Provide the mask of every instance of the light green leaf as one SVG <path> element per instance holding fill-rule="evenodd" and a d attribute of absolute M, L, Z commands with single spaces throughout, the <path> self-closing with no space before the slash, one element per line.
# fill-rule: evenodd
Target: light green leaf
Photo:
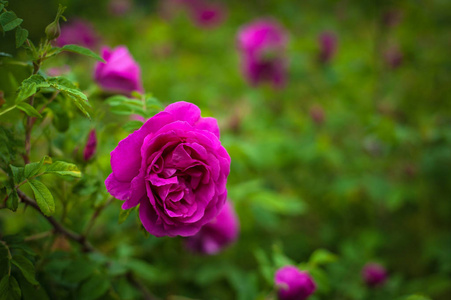
<path fill-rule="evenodd" d="M 81 177 L 81 173 L 77 166 L 75 164 L 69 163 L 62 161 L 57 161 L 53 163 L 48 165 L 45 169 L 45 173 L 48 173 L 61 175 L 70 176 L 74 177 L 79 178 Z"/>
<path fill-rule="evenodd" d="M 5 12 L 0 15 L 0 24 L 5 32 L 8 31 L 12 30 L 18 26 L 23 22 L 23 19 L 19 18 L 18 19 L 16 15 L 14 12 L 8 11 L 9 12 Z"/>
<path fill-rule="evenodd" d="M 37 180 L 33 179 L 34 180 L 29 180 L 28 183 L 32 189 L 34 193 L 37 203 L 44 215 L 48 216 L 54 213 L 55 211 L 55 204 L 54 199 L 51 193 L 47 187 L 41 182 Z"/>
<path fill-rule="evenodd" d="M 17 29 L 15 33 L 16 43 L 16 48 L 18 48 L 23 45 L 23 44 L 26 40 L 28 37 L 28 32 L 27 30 L 20 27 Z"/>
<path fill-rule="evenodd" d="M 110 282 L 105 278 L 99 274 L 95 274 L 82 284 L 78 292 L 78 299 L 91 300 L 97 299 L 107 292 L 110 286 Z"/>
<path fill-rule="evenodd" d="M 143 124 L 143 122 L 141 121 L 135 120 L 131 120 L 133 121 L 130 121 L 125 124 L 124 124 L 122 128 L 127 131 L 130 132 L 134 131 L 140 128 Z"/>
<path fill-rule="evenodd" d="M 78 89 L 75 85 L 66 78 L 62 77 L 54 77 L 48 79 L 49 84 L 54 88 L 61 91 L 65 96 L 75 103 L 78 108 L 90 119 L 90 116 L 87 110 L 90 108 L 90 105 L 87 98 L 85 94 Z"/>
<path fill-rule="evenodd" d="M 337 260 L 337 256 L 327 250 L 323 249 L 318 249 L 314 251 L 309 260 L 309 264 L 313 266 L 328 264 L 336 261 Z"/>
<path fill-rule="evenodd" d="M 42 173 L 42 167 L 46 164 L 50 164 L 52 163 L 52 159 L 50 157 L 46 156 L 45 156 L 38 162 L 30 163 L 24 166 L 24 174 L 25 178 L 29 178 L 38 174 L 38 173 Z"/>
<path fill-rule="evenodd" d="M 32 95 L 36 93 L 38 88 L 46 87 L 50 86 L 43 76 L 36 74 L 35 74 L 24 80 L 18 90 L 18 94 L 16 99 L 16 103 L 18 103 L 26 99 Z"/>
<path fill-rule="evenodd" d="M 90 57 L 95 59 L 98 61 L 105 63 L 105 60 L 97 54 L 90 50 L 90 49 L 77 45 L 69 44 L 71 45 L 66 45 L 61 48 L 59 52 L 66 51 L 76 53 Z"/>
<path fill-rule="evenodd" d="M 35 276 L 35 270 L 34 266 L 31 261 L 24 256 L 22 255 L 14 255 L 12 259 L 12 263 L 18 267 L 21 271 L 23 275 L 27 280 L 29 282 L 34 285 L 40 284 L 36 281 Z"/>
<path fill-rule="evenodd" d="M 42 116 L 34 107 L 29 104 L 25 102 L 21 102 L 16 105 L 16 107 L 24 112 L 29 116 L 33 117 L 37 117 L 42 118 Z"/>
<path fill-rule="evenodd" d="M 66 267 L 63 273 L 63 278 L 67 281 L 73 283 L 77 283 L 82 281 L 86 279 L 92 275 L 96 268 L 96 265 L 87 261 L 88 260 L 82 259 L 80 258 L 73 261 Z"/>

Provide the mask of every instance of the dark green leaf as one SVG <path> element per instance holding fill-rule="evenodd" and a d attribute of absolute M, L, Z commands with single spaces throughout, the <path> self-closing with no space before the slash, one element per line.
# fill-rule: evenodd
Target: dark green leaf
<path fill-rule="evenodd" d="M 0 3 L 0 11 L 2 11 L 4 7 L 4 4 Z"/>
<path fill-rule="evenodd" d="M 122 210 L 120 211 L 119 216 L 119 221 L 118 219 L 119 224 L 122 224 L 128 217 L 133 209 L 134 208 L 129 208 L 131 209 Z"/>
<path fill-rule="evenodd" d="M 82 281 L 86 279 L 92 275 L 96 268 L 95 264 L 91 263 L 84 259 L 77 259 L 69 264 L 65 269 L 63 273 L 63 278 L 67 281 L 73 283 L 77 283 Z"/>
<path fill-rule="evenodd" d="M 55 205 L 53 197 L 51 193 L 47 187 L 41 182 L 37 180 L 33 179 L 35 180 L 29 180 L 28 183 L 32 189 L 34 193 L 37 203 L 44 214 L 44 215 L 48 216 L 54 213 L 55 209 Z"/>
<path fill-rule="evenodd" d="M 27 30 L 20 27 L 17 29 L 15 33 L 16 43 L 16 48 L 18 48 L 23 45 L 23 44 L 26 40 L 28 37 L 28 32 Z"/>
<path fill-rule="evenodd" d="M 76 45 L 70 44 L 72 45 L 66 45 L 61 48 L 60 51 L 66 51 L 76 53 L 90 57 L 95 59 L 98 61 L 106 63 L 105 62 L 105 60 L 97 54 L 92 51 L 89 49 Z"/>
<path fill-rule="evenodd" d="M 79 178 L 81 177 L 81 173 L 77 166 L 74 164 L 69 163 L 62 161 L 57 161 L 53 163 L 48 165 L 45 170 L 45 173 L 49 173 L 68 176 Z"/>
<path fill-rule="evenodd" d="M 16 211 L 18 207 L 19 199 L 19 197 L 16 190 L 14 189 L 9 193 L 8 198 L 6 204 L 7 208 L 13 211 Z"/>
<path fill-rule="evenodd" d="M 12 165 L 10 165 L 11 170 L 13 175 L 13 179 L 15 184 L 18 184 L 25 180 L 24 172 L 24 168 L 22 167 L 16 167 Z"/>
<path fill-rule="evenodd" d="M 18 26 L 23 22 L 23 19 L 17 18 L 17 17 L 14 12 L 8 11 L 9 12 L 4 12 L 4 13 L 0 15 L 0 24 L 5 32 L 8 31 L 12 30 Z"/>
<path fill-rule="evenodd" d="M 35 270 L 34 266 L 31 261 L 24 256 L 22 255 L 14 255 L 12 259 L 12 263 L 18 267 L 21 271 L 23 275 L 27 280 L 29 282 L 34 285 L 40 284 L 36 281 L 35 276 Z"/>
<path fill-rule="evenodd" d="M 110 282 L 105 278 L 99 274 L 95 274 L 82 284 L 78 292 L 78 299 L 91 300 L 97 299 L 107 292 L 110 286 Z"/>
<path fill-rule="evenodd" d="M 17 300 L 21 299 L 21 292 L 20 288 L 16 279 L 12 276 L 5 275 L 0 282 L 0 300 Z"/>
<path fill-rule="evenodd" d="M 16 105 L 16 107 L 24 112 L 29 116 L 33 117 L 37 117 L 42 118 L 42 115 L 33 107 L 29 104 L 25 102 L 21 102 Z"/>

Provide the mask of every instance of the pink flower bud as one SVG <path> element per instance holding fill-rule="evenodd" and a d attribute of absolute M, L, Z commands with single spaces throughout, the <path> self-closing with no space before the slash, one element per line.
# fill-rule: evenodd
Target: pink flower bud
<path fill-rule="evenodd" d="M 285 84 L 287 71 L 287 65 L 286 61 L 285 50 L 288 39 L 286 32 L 277 22 L 270 20 L 257 20 L 243 27 L 238 34 L 238 46 L 240 51 L 242 63 L 243 73 L 249 83 L 254 86 L 259 84 L 264 81 L 272 82 L 273 86 L 277 87 L 281 87 Z"/>
<path fill-rule="evenodd" d="M 85 161 L 89 161 L 94 155 L 96 151 L 97 143 L 96 130 L 94 129 L 92 129 L 89 133 L 85 148 L 84 147 L 83 157 Z"/>
<path fill-rule="evenodd" d="M 130 95 L 134 91 L 144 92 L 143 91 L 140 67 L 133 58 L 125 46 L 119 46 L 112 50 L 106 47 L 101 48 L 101 56 L 107 63 L 97 62 L 95 67 L 94 78 L 96 81 L 104 91 L 112 93 L 118 93 L 126 95 Z"/>
<path fill-rule="evenodd" d="M 96 47 L 100 39 L 93 27 L 89 22 L 81 19 L 75 19 L 65 24 L 61 29 L 61 33 L 56 40 L 56 45 L 59 47 L 70 44 L 74 44 L 78 45 L 92 49 Z"/>
<path fill-rule="evenodd" d="M 281 268 L 276 272 L 274 280 L 278 290 L 278 300 L 303 300 L 308 298 L 316 289 L 316 284 L 308 273 L 299 271 L 299 269 L 294 266 L 289 265 Z"/>
<path fill-rule="evenodd" d="M 210 254 L 215 254 L 219 252 L 224 248 L 232 243 L 237 239 L 239 231 L 239 220 L 233 207 L 229 201 L 227 201 L 219 214 L 211 221 L 202 227 L 197 234 L 186 239 L 186 246 L 191 250 L 198 253 Z"/>
<path fill-rule="evenodd" d="M 403 59 L 403 55 L 398 46 L 393 46 L 389 48 L 384 52 L 384 57 L 386 65 L 388 65 L 391 69 L 395 69 L 399 67 L 402 63 Z"/>
<path fill-rule="evenodd" d="M 322 63 L 328 63 L 333 57 L 336 51 L 337 47 L 337 38 L 335 34 L 331 32 L 323 32 L 318 38 L 320 50 L 319 55 L 319 61 Z"/>
<path fill-rule="evenodd" d="M 363 279 L 368 286 L 370 287 L 374 287 L 383 285 L 387 279 L 388 276 L 386 271 L 384 267 L 379 264 L 375 263 L 367 263 L 362 270 L 362 275 Z"/>

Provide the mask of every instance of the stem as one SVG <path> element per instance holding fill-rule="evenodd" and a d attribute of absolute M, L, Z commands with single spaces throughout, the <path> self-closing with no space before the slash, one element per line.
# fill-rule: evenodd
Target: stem
<path fill-rule="evenodd" d="M 3 244 L 6 249 L 7 249 L 8 255 L 7 257 L 9 261 L 10 261 L 12 260 L 12 256 L 9 248 L 6 242 L 0 240 L 0 244 Z M 10 262 L 9 262 L 8 267 L 9 267 L 8 270 L 8 276 L 11 276 L 11 262 Z"/>
<path fill-rule="evenodd" d="M 89 234 L 97 218 L 103 210 L 106 207 L 112 202 L 114 198 L 112 197 L 110 197 L 105 204 L 100 206 L 96 209 L 89 222 L 83 234 L 84 237 L 86 238 Z"/>
<path fill-rule="evenodd" d="M 32 199 L 20 190 L 17 190 L 18 194 L 22 201 L 24 203 L 30 206 L 36 210 L 47 219 L 47 220 L 53 227 L 55 231 L 80 244 L 84 252 L 94 252 L 95 248 L 86 240 L 84 236 L 78 234 L 66 228 L 52 217 L 50 216 L 45 216 L 43 212 L 40 209 L 36 201 Z"/>
<path fill-rule="evenodd" d="M 39 233 L 24 238 L 24 241 L 31 241 L 36 240 L 47 237 L 47 236 L 51 235 L 53 231 L 47 231 Z"/>

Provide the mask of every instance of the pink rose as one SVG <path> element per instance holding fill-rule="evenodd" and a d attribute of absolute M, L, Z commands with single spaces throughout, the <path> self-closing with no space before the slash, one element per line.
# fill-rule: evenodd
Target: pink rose
<path fill-rule="evenodd" d="M 95 48 L 99 41 L 99 37 L 96 32 L 92 24 L 85 20 L 79 19 L 74 19 L 61 27 L 61 32 L 60 36 L 56 40 L 56 45 L 59 47 L 69 44 L 74 44 L 78 45 L 92 49 Z"/>
<path fill-rule="evenodd" d="M 132 91 L 136 91 L 143 92 L 140 67 L 135 61 L 125 46 L 119 46 L 112 50 L 106 47 L 102 47 L 101 54 L 102 57 L 107 63 L 97 62 L 95 67 L 94 78 L 104 91 L 114 93 L 118 93 L 126 95 L 130 95 Z"/>
<path fill-rule="evenodd" d="M 386 271 L 384 267 L 379 264 L 375 263 L 367 263 L 362 270 L 362 275 L 363 279 L 368 286 L 370 287 L 374 287 L 383 285 L 387 279 L 388 276 Z"/>
<path fill-rule="evenodd" d="M 331 60 L 335 53 L 337 49 L 337 38 L 335 34 L 331 32 L 324 32 L 319 36 L 318 40 L 320 49 L 319 57 L 319 61 L 322 63 L 327 63 Z"/>
<path fill-rule="evenodd" d="M 278 289 L 278 298 L 281 300 L 303 300 L 308 298 L 316 289 L 316 284 L 308 273 L 299 271 L 299 269 L 294 266 L 286 266 L 281 268 L 276 272 L 274 280 L 276 285 Z"/>
<path fill-rule="evenodd" d="M 275 87 L 280 87 L 284 85 L 286 80 L 287 66 L 285 54 L 285 50 L 288 39 L 286 32 L 279 24 L 271 20 L 257 20 L 243 27 L 238 34 L 238 45 L 242 60 L 242 66 L 244 75 L 251 85 L 257 85 L 264 81 L 271 81 Z"/>
<path fill-rule="evenodd" d="M 202 118 L 198 106 L 185 102 L 176 102 L 145 122 L 142 127 L 120 142 L 111 153 L 112 172 L 104 183 L 110 194 L 124 202 L 122 209 L 129 209 L 139 204 L 139 216 L 145 229 L 150 233 L 158 237 L 165 236 L 190 236 L 195 234 L 207 223 L 217 216 L 224 204 L 227 196 L 226 183 L 230 168 L 230 157 L 220 142 L 217 121 L 213 118 Z"/>
<path fill-rule="evenodd" d="M 215 254 L 219 252 L 224 248 L 232 243 L 237 239 L 239 231 L 239 221 L 235 211 L 231 203 L 228 200 L 219 214 L 212 220 L 201 228 L 199 232 L 195 235 L 187 238 L 186 242 L 186 246 L 190 249 L 195 252 L 209 254 Z"/>
<path fill-rule="evenodd" d="M 89 161 L 94 155 L 96 151 L 97 145 L 96 129 L 92 129 L 89 133 L 87 141 L 84 149 L 83 156 L 83 157 L 85 161 Z"/>

